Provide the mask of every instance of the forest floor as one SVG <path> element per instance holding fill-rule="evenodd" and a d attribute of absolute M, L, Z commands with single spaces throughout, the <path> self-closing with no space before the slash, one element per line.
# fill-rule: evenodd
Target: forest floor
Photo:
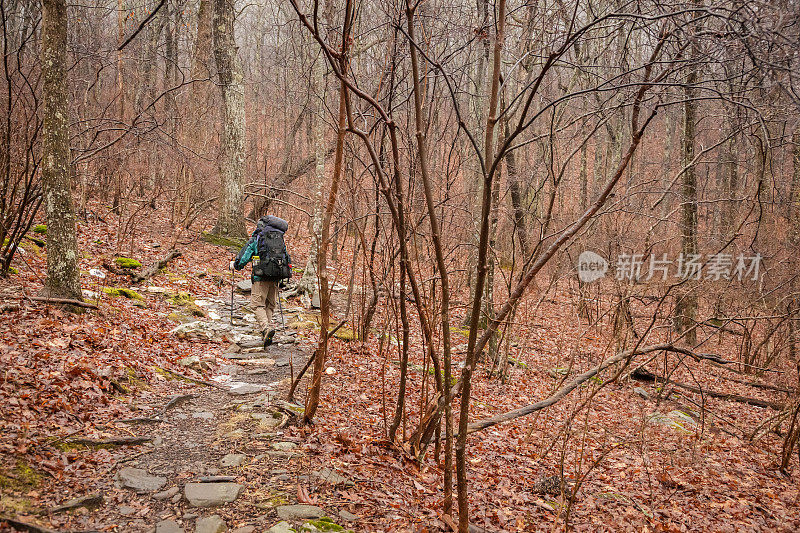
<path fill-rule="evenodd" d="M 94 276 L 117 251 L 119 221 L 108 214 L 105 220 L 79 224 L 82 282 L 89 299 L 100 297 L 99 309 L 76 315 L 26 298 L 40 289 L 45 268 L 43 251 L 30 242 L 14 265 L 21 271 L 0 283 L 0 518 L 36 525 L 43 531 L 222 531 L 285 531 L 287 525 L 339 529 L 317 520 L 323 515 L 342 528 L 357 531 L 442 531 L 442 475 L 434 448 L 419 463 L 387 443 L 385 431 L 393 412 L 398 371 L 392 313 L 375 318 L 385 332 L 366 341 L 333 338 L 316 425 L 298 428 L 293 422 L 301 408 L 285 400 L 290 378 L 306 361 L 317 339 L 315 311 L 296 298 L 284 302 L 285 332 L 265 351 L 252 336 L 245 295 L 237 294 L 230 308 L 230 251 L 192 236 L 177 242 L 183 255 L 146 283 L 132 285 L 124 275 Z M 622 379 L 604 387 L 600 376 L 548 410 L 470 436 L 468 461 L 474 524 L 489 531 L 547 531 L 569 527 L 584 531 L 799 531 L 797 463 L 788 477 L 777 470 L 780 436 L 767 432 L 753 440 L 747 436 L 776 411 Z M 579 324 L 566 293 L 521 307 L 511 353 L 514 361 L 505 384 L 482 371 L 475 375 L 473 418 L 480 419 L 548 397 L 568 377 L 595 365 L 608 350 L 609 340 Z M 740 374 L 698 363 L 676 369 L 673 378 L 776 403 L 786 402 L 786 394 L 745 385 Z M 161 216 L 154 216 L 136 228 L 124 253 L 148 265 L 166 253 L 170 231 Z M 415 334 L 407 422 L 400 432 L 410 432 L 431 381 Z M 779 387 L 791 387 L 793 375 L 788 372 L 760 380 Z M 338 280 L 347 279 L 351 263 L 345 248 L 337 265 Z M 307 242 L 289 240 L 296 263 L 302 265 Z M 343 317 L 343 293 L 337 293 L 335 322 Z M 142 443 L 111 444 L 105 440 L 137 437 Z M 454 351 L 459 359 L 466 339 L 458 337 Z M 136 294 L 112 291 L 116 288 L 135 288 Z M 306 391 L 302 383 L 296 396 L 302 402 Z"/>

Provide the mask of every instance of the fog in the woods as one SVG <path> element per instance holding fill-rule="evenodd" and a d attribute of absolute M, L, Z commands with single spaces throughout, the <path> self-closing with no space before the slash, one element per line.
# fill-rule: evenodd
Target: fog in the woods
<path fill-rule="evenodd" d="M 795 1 L 563 1 L 150 0 L 73 3 L 62 0 L 0 0 L 2 27 L 0 197 L 0 531 L 410 531 L 796 531 L 800 451 L 800 5 Z"/>

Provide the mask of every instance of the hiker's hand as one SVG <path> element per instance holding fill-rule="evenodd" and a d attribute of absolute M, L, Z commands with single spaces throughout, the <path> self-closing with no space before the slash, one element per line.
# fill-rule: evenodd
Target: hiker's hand
<path fill-rule="evenodd" d="M 233 270 L 234 270 L 235 266 L 235 261 L 231 261 L 230 264 L 230 269 Z"/>

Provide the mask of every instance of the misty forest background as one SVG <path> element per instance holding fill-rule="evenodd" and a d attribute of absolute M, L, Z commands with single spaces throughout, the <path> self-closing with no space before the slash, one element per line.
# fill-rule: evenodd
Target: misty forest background
<path fill-rule="evenodd" d="M 374 356 L 382 365 L 358 367 L 383 415 L 367 431 L 411 462 L 435 468 L 433 508 L 447 526 L 465 532 L 476 513 L 496 529 L 529 530 L 542 519 L 565 528 L 602 521 L 610 502 L 589 504 L 591 483 L 620 464 L 614 457 L 666 445 L 624 410 L 647 396 L 650 411 L 679 397 L 697 424 L 676 447 L 686 452 L 682 481 L 654 459 L 647 512 L 632 510 L 632 523 L 679 528 L 664 510 L 706 457 L 723 457 L 709 440 L 729 439 L 753 450 L 736 461 L 754 465 L 778 487 L 754 504 L 765 480 L 748 488 L 747 528 L 793 528 L 775 509 L 796 506 L 800 426 L 800 278 L 800 7 L 795 0 L 757 1 L 395 1 L 147 0 L 71 4 L 63 0 L 0 0 L 3 27 L 0 258 L 6 322 L 50 303 L 78 313 L 78 322 L 104 316 L 86 291 L 97 286 L 95 268 L 139 284 L 151 280 L 182 252 L 242 243 L 259 217 L 269 212 L 289 220 L 287 239 L 298 272 L 284 296 L 307 306 L 319 299 L 320 317 L 307 379 L 297 389 L 304 410 L 300 426 L 333 409 L 330 394 L 353 393 L 325 375 L 327 362 L 345 353 L 353 366 Z M 508 497 L 484 476 L 517 477 L 509 463 L 528 464 L 516 480 L 556 478 L 557 503 L 515 502 L 529 513 L 512 525 L 499 500 Z M 607 276 L 589 284 L 577 277 L 578 256 L 588 249 L 609 261 Z M 733 523 L 707 507 L 682 527 L 720 530 Z M 230 291 L 227 250 L 206 259 L 220 273 L 219 294 Z M 154 270 L 131 275 L 113 257 L 157 260 Z M 642 257 L 641 276 L 617 274 L 618 258 Z M 678 260 L 693 256 L 701 266 L 696 276 L 678 276 Z M 759 271 L 736 277 L 738 258 L 760 258 Z M 647 276 L 651 257 L 672 261 L 668 275 Z M 511 448 L 508 464 L 486 453 L 497 441 Z M 17 338 L 2 346 L 18 354 L 12 365 L 27 366 Z M 730 262 L 724 276 L 705 269 L 722 256 Z M 331 294 L 336 284 L 346 286 L 346 305 Z M 338 326 L 351 332 L 345 341 L 328 333 Z M 628 420 L 621 431 L 605 417 Z M 681 493 L 696 505 L 704 498 Z"/>

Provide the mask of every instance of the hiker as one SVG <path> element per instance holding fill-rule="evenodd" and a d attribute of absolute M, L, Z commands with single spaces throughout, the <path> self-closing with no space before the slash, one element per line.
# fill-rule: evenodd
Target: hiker
<path fill-rule="evenodd" d="M 283 219 L 267 214 L 259 220 L 256 228 L 248 242 L 239 252 L 230 267 L 240 271 L 251 259 L 253 260 L 252 275 L 251 307 L 254 312 L 265 347 L 271 344 L 276 330 L 270 327 L 271 321 L 279 295 L 279 281 L 291 277 L 291 259 L 285 247 L 284 234 L 288 228 L 288 223 Z"/>

